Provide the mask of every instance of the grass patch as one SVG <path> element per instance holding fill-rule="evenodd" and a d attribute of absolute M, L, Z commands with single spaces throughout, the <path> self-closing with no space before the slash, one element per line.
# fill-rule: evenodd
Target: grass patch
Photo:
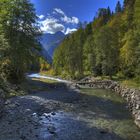
<path fill-rule="evenodd" d="M 139 89 L 140 91 L 140 81 L 138 81 L 134 79 L 130 79 L 128 80 L 124 80 L 120 81 L 121 85 L 124 86 L 132 88 Z"/>

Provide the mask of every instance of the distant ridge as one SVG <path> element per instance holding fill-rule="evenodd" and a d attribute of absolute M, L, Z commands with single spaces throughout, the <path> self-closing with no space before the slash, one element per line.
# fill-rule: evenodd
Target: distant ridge
<path fill-rule="evenodd" d="M 54 33 L 56 34 L 47 34 L 49 33 L 43 34 L 43 35 L 41 39 L 41 43 L 43 47 L 42 53 L 46 59 L 50 59 L 47 61 L 52 61 L 53 55 L 55 50 L 60 44 L 64 38 L 65 36 L 65 34 L 59 31 L 59 32 Z"/>

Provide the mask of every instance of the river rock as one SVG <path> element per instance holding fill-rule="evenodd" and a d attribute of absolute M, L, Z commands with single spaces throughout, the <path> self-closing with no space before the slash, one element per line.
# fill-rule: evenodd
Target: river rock
<path fill-rule="evenodd" d="M 54 134 L 55 134 L 56 129 L 53 125 L 49 125 L 48 128 L 49 133 Z"/>

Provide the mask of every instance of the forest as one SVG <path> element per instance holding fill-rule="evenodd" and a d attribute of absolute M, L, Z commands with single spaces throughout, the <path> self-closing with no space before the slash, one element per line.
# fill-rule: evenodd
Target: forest
<path fill-rule="evenodd" d="M 29 2 L 31 1 L 27 0 L 21 0 L 23 1 L 15 0 L 0 0 L 0 79 L 2 84 L 3 82 L 1 81 L 8 81 L 16 83 L 20 83 L 25 77 L 25 73 L 32 69 L 32 64 L 33 66 L 36 61 L 38 63 L 40 46 L 39 37 L 41 33 L 40 29 L 37 23 L 37 16 L 35 12 L 34 5 Z"/>
<path fill-rule="evenodd" d="M 122 6 L 122 1 L 114 2 L 115 0 L 110 1 L 88 0 L 75 0 L 73 1 L 61 0 L 0 0 L 0 140 L 140 140 L 140 0 L 125 0 Z M 41 41 L 41 37 L 48 33 L 58 33 L 55 27 L 60 27 L 64 37 L 61 41 L 58 39 L 61 43 L 55 50 L 52 63 L 48 61 L 47 57 L 43 56 L 43 50 L 48 55 Z M 84 16 L 78 8 L 81 8 L 85 14 L 91 5 L 93 12 L 102 5 L 106 6 L 110 5 L 110 7 L 104 8 L 100 8 L 97 13 L 92 22 L 84 23 L 77 22 Z M 133 86 L 125 85 L 121 83 L 128 80 L 132 81 Z M 84 20 L 92 17 L 87 14 Z M 73 12 L 72 16 L 66 14 Z M 73 27 L 71 24 L 77 20 Z M 43 29 L 40 22 L 44 23 Z M 73 31 L 72 33 L 66 34 L 69 31 Z M 70 29 L 66 26 L 70 24 Z M 48 32 L 43 32 L 45 28 Z M 53 16 L 57 16 L 56 20 Z M 110 10 L 115 8 L 115 11 Z M 49 9 L 51 14 L 50 18 Z M 77 16 L 78 12 L 80 16 Z M 78 26 L 76 30 L 75 26 Z"/>
<path fill-rule="evenodd" d="M 56 50 L 53 58 L 53 62 L 51 70 L 53 74 L 61 76 L 65 78 L 79 79 L 83 77 L 88 75 L 99 76 L 107 76 L 111 78 L 115 76 L 122 78 L 131 79 L 135 79 L 140 80 L 140 12 L 140 0 L 125 0 L 122 6 L 119 1 L 116 5 L 115 12 L 111 11 L 109 7 L 105 8 L 100 8 L 97 13 L 92 22 L 85 24 L 79 23 L 77 31 L 65 37 L 61 44 Z M 38 18 L 35 12 L 34 5 L 28 0 L 19 1 L 15 0 L 12 1 L 8 0 L 1 0 L 0 3 L 0 74 L 1 80 L 5 79 L 13 82 L 21 82 L 24 78 L 26 72 L 37 70 L 43 71 L 44 69 L 49 70 L 51 66 L 41 57 L 39 51 L 41 50 L 41 46 L 39 38 L 42 33 L 38 24 L 37 21 Z"/>
<path fill-rule="evenodd" d="M 61 75 L 64 77 L 68 77 L 73 79 L 77 79 L 88 75 L 99 76 L 107 76 L 111 78 L 114 76 L 121 78 L 131 79 L 132 78 L 140 80 L 140 0 L 125 0 L 122 6 L 119 1 L 116 5 L 115 12 L 112 12 L 109 7 L 105 8 L 100 8 L 97 13 L 97 17 L 94 17 L 93 21 L 85 25 L 79 24 L 78 30 L 65 38 L 61 44 L 56 50 L 53 60 L 53 67 L 56 75 Z"/>

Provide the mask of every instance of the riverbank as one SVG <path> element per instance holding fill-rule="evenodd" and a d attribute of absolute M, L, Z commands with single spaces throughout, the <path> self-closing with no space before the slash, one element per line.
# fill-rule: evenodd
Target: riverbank
<path fill-rule="evenodd" d="M 79 82 L 77 82 L 76 86 L 84 86 L 92 88 L 98 88 L 109 89 L 117 93 L 123 97 L 123 99 L 125 99 L 127 101 L 128 105 L 129 108 L 132 113 L 132 114 L 134 118 L 135 123 L 140 129 L 140 90 L 130 88 L 123 86 L 117 82 L 116 81 L 108 80 L 97 80 L 90 78 L 85 78 Z"/>
<path fill-rule="evenodd" d="M 140 78 L 128 79 L 124 78 L 126 77 L 120 76 L 112 76 L 112 80 L 120 83 L 120 85 L 125 86 L 129 88 L 137 89 L 140 90 Z M 39 73 L 39 75 L 53 77 L 61 79 L 64 79 L 68 81 L 72 81 L 75 82 L 80 80 L 76 79 L 75 80 L 71 78 L 69 77 L 71 76 L 66 76 L 58 75 L 60 76 L 55 75 L 53 70 L 52 69 L 49 71 L 43 71 Z M 85 75 L 83 79 L 87 79 L 87 76 L 89 79 L 93 79 L 91 78 L 98 80 L 110 80 L 110 77 L 108 76 L 97 76 L 99 77 L 88 76 Z"/>
<path fill-rule="evenodd" d="M 18 96 L 26 95 L 27 93 L 22 87 L 21 85 L 12 84 L 8 82 L 1 79 L 0 80 L 0 118 L 2 116 L 5 105 L 6 100 L 13 97 Z"/>
<path fill-rule="evenodd" d="M 0 139 L 9 140 L 31 140 L 29 139 L 38 140 L 45 140 L 43 139 L 52 140 L 139 140 L 140 134 L 139 130 L 134 123 L 130 113 L 126 107 L 125 101 L 118 95 L 113 92 L 108 90 L 98 89 L 90 89 L 92 88 L 84 89 L 77 89 L 73 84 L 69 84 L 56 81 L 49 81 L 45 79 L 32 78 L 27 81 L 30 88 L 28 95 L 24 96 L 19 96 L 8 99 L 6 103 L 4 116 L 0 119 Z"/>
<path fill-rule="evenodd" d="M 76 82 L 76 87 L 78 87 L 78 85 L 85 85 L 89 88 L 94 87 L 98 88 L 109 89 L 119 94 L 120 96 L 121 94 L 121 97 L 127 101 L 129 109 L 132 113 L 133 118 L 134 116 L 134 121 L 136 125 L 140 128 L 140 91 L 138 85 L 137 86 L 136 85 L 137 89 L 129 87 L 128 87 L 123 83 L 125 82 L 118 82 L 111 80 L 103 80 L 96 78 L 96 79 L 93 77 L 87 77 L 83 79 L 80 82 Z M 61 80 L 58 78 L 53 78 L 53 80 L 69 83 L 73 83 L 66 80 Z M 46 78 L 49 79 L 51 78 L 47 76 Z M 45 76 L 46 75 L 42 76 L 45 77 Z"/>

